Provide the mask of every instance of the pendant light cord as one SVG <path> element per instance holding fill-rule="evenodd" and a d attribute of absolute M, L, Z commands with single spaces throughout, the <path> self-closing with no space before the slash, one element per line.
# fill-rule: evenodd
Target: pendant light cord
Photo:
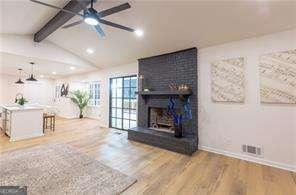
<path fill-rule="evenodd" d="M 31 64 L 31 75 L 35 76 L 34 75 L 33 72 L 33 68 L 34 62 L 30 62 Z"/>
<path fill-rule="evenodd" d="M 22 69 L 18 69 L 19 73 L 19 79 L 21 79 L 21 77 Z"/>

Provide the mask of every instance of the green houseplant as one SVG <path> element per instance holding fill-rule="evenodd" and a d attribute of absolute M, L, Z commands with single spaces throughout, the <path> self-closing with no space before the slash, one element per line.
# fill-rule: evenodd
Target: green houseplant
<path fill-rule="evenodd" d="M 29 102 L 23 97 L 19 98 L 17 98 L 15 102 L 22 106 L 26 103 Z"/>
<path fill-rule="evenodd" d="M 88 93 L 83 91 L 77 90 L 73 92 L 71 92 L 71 97 L 70 97 L 73 103 L 75 103 L 78 107 L 80 112 L 79 117 L 79 118 L 83 118 L 83 112 L 89 101 L 90 97 Z"/>

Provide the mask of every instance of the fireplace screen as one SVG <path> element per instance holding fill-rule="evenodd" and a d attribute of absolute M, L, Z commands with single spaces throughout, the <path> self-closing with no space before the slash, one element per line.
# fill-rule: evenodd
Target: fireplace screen
<path fill-rule="evenodd" d="M 155 130 L 167 132 L 174 133 L 174 126 L 173 119 L 167 112 L 167 108 L 151 107 L 149 109 L 149 128 Z"/>

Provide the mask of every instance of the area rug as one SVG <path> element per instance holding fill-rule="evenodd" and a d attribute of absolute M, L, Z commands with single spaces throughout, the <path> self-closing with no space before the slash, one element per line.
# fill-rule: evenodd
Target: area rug
<path fill-rule="evenodd" d="M 27 186 L 28 194 L 103 194 L 119 194 L 136 182 L 136 180 L 116 170 L 111 168 L 88 156 L 78 152 L 73 148 L 65 144 L 59 143 L 51 143 L 33 147 L 0 154 L 0 186 Z"/>

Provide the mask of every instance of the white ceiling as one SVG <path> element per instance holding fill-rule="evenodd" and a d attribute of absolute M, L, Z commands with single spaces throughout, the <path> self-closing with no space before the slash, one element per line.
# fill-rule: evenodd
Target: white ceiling
<path fill-rule="evenodd" d="M 47 40 L 41 41 L 43 42 L 37 44 L 32 41 L 32 36 L 20 35 L 16 35 L 0 34 L 0 72 L 4 74 L 16 74 L 18 67 L 28 71 L 27 64 L 31 61 L 36 63 L 35 73 L 41 74 L 47 77 L 54 78 L 59 76 L 63 76 L 87 72 L 97 70 L 98 67 L 76 55 L 58 46 Z M 53 75 L 52 72 L 56 72 L 56 75 Z"/>
<path fill-rule="evenodd" d="M 23 69 L 23 76 L 27 76 L 30 74 L 31 70 L 31 66 L 29 62 L 34 62 L 35 64 L 33 67 L 33 72 L 38 78 L 42 75 L 46 78 L 53 78 L 74 74 L 80 74 L 80 73 L 93 71 L 94 69 L 90 67 L 81 67 L 69 64 L 56 61 L 48 60 L 40 58 L 24 56 L 22 55 L 17 55 L 8 53 L 0 52 L 0 73 L 14 75 L 18 74 L 17 68 L 18 70 L 19 68 Z M 51 73 L 53 72 L 57 73 L 54 75 Z"/>
<path fill-rule="evenodd" d="M 145 57 L 187 48 L 195 46 L 201 48 L 223 43 L 285 30 L 296 27 L 296 1 L 288 1 L 284 2 L 272 1 L 223 1 L 129 1 L 132 7 L 131 9 L 104 18 L 133 28 L 140 28 L 144 30 L 144 37 L 140 38 L 134 36 L 134 34 L 102 25 L 107 37 L 102 39 L 88 26 L 84 24 L 68 29 L 59 29 L 46 39 L 51 42 L 102 68 L 134 62 L 139 58 Z M 1 6 L 1 33 L 18 34 L 33 34 L 54 15 L 58 12 L 54 9 L 35 4 L 29 1 L 8 1 L 2 0 L 0 4 Z M 99 11 L 120 4 L 118 1 L 98 1 L 94 7 Z M 63 6 L 66 2 L 55 0 L 45 1 L 58 6 Z M 91 48 L 95 50 L 94 54 L 90 55 L 85 52 L 86 48 Z M 78 17 L 74 17 L 70 22 L 78 20 Z"/>
<path fill-rule="evenodd" d="M 30 35 L 36 32 L 54 16 L 59 11 L 43 6 L 38 6 L 34 3 L 29 0 L 0 0 L 0 4 L 1 12 L 0 17 L 1 21 L 1 25 L 0 27 L 1 33 L 13 34 L 26 35 Z M 41 0 L 41 1 L 61 7 L 67 2 L 63 0 Z"/>

